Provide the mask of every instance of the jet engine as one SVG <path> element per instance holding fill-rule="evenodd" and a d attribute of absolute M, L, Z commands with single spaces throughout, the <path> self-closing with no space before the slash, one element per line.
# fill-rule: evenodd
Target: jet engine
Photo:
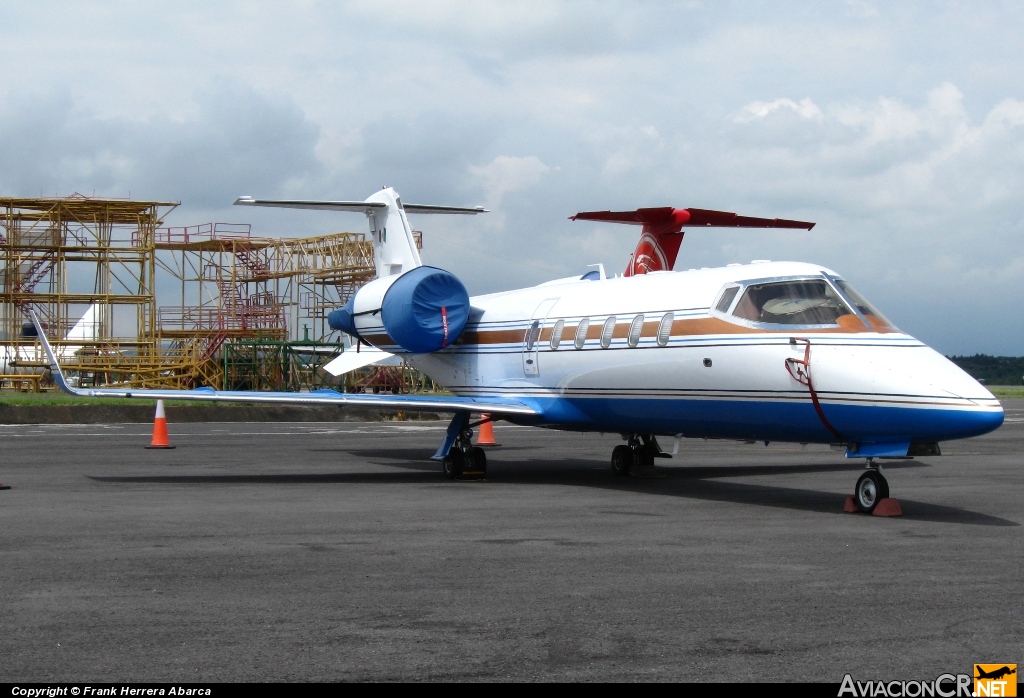
<path fill-rule="evenodd" d="M 456 276 L 444 270 L 427 266 L 419 266 L 403 274 L 376 279 L 360 288 L 342 309 L 331 312 L 328 316 L 328 323 L 332 329 L 343 331 L 374 346 L 396 353 L 428 353 L 440 350 L 456 341 L 465 327 L 470 311 L 469 297 L 465 287 Z"/>

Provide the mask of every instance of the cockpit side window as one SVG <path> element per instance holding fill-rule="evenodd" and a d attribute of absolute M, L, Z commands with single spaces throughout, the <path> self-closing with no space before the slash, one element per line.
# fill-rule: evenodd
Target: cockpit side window
<path fill-rule="evenodd" d="M 792 325 L 835 325 L 840 317 L 854 313 L 825 280 L 809 279 L 755 284 L 746 288 L 733 313 L 737 317 L 760 323 Z"/>
<path fill-rule="evenodd" d="M 716 310 L 723 313 L 727 313 L 736 295 L 739 290 L 739 286 L 733 286 L 725 290 L 716 306 Z"/>
<path fill-rule="evenodd" d="M 841 279 L 834 279 L 848 299 L 854 303 L 859 311 L 866 317 L 871 324 L 877 327 L 882 326 L 892 327 L 892 323 L 886 318 L 868 301 L 847 282 Z"/>

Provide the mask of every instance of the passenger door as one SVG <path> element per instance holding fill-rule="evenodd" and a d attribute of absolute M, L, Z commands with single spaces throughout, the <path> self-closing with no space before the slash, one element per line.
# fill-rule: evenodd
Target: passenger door
<path fill-rule="evenodd" d="M 531 316 L 532 321 L 525 332 L 523 348 L 523 369 L 525 377 L 538 377 L 540 373 L 537 347 L 544 321 L 560 298 L 548 298 L 541 302 Z"/>

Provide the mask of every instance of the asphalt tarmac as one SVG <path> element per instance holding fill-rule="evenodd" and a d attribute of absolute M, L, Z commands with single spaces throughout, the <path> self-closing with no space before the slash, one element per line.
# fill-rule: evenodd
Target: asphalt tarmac
<path fill-rule="evenodd" d="M 862 465 L 824 447 L 684 440 L 677 458 L 658 461 L 658 477 L 614 478 L 607 464 L 618 436 L 567 434 L 498 424 L 486 481 L 447 481 L 429 458 L 443 434 L 441 423 L 170 424 L 173 451 L 148 451 L 149 424 L 0 426 L 0 482 L 14 487 L 0 496 L 0 681 L 605 680 L 792 681 L 933 679 L 942 673 L 971 672 L 973 663 L 1021 662 L 1024 597 L 1024 401 L 1007 400 L 1007 424 L 987 437 L 943 445 L 944 456 L 890 463 L 885 473 L 906 515 L 890 519 L 842 512 Z"/>

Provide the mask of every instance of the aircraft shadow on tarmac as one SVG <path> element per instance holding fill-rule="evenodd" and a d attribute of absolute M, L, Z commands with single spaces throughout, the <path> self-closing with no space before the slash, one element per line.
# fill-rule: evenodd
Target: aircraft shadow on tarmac
<path fill-rule="evenodd" d="M 492 463 L 491 482 L 506 484 L 558 485 L 592 487 L 645 494 L 773 507 L 830 514 L 841 514 L 845 495 L 834 492 L 760 484 L 729 482 L 724 478 L 861 471 L 864 467 L 858 463 L 658 467 L 654 477 L 616 478 L 604 467 L 591 460 L 574 459 L 547 462 L 538 460 L 516 463 Z M 382 451 L 372 450 L 346 451 L 354 455 L 376 456 L 373 465 L 401 469 L 397 472 L 372 472 L 216 475 L 90 476 L 95 482 L 162 484 L 400 484 L 420 483 L 435 484 L 441 482 L 438 463 L 424 460 L 423 448 Z M 906 519 L 934 522 L 1007 527 L 1020 526 L 1017 522 L 960 508 L 921 502 L 899 497 Z M 886 464 L 886 470 L 930 467 L 927 463 L 911 460 Z"/>

